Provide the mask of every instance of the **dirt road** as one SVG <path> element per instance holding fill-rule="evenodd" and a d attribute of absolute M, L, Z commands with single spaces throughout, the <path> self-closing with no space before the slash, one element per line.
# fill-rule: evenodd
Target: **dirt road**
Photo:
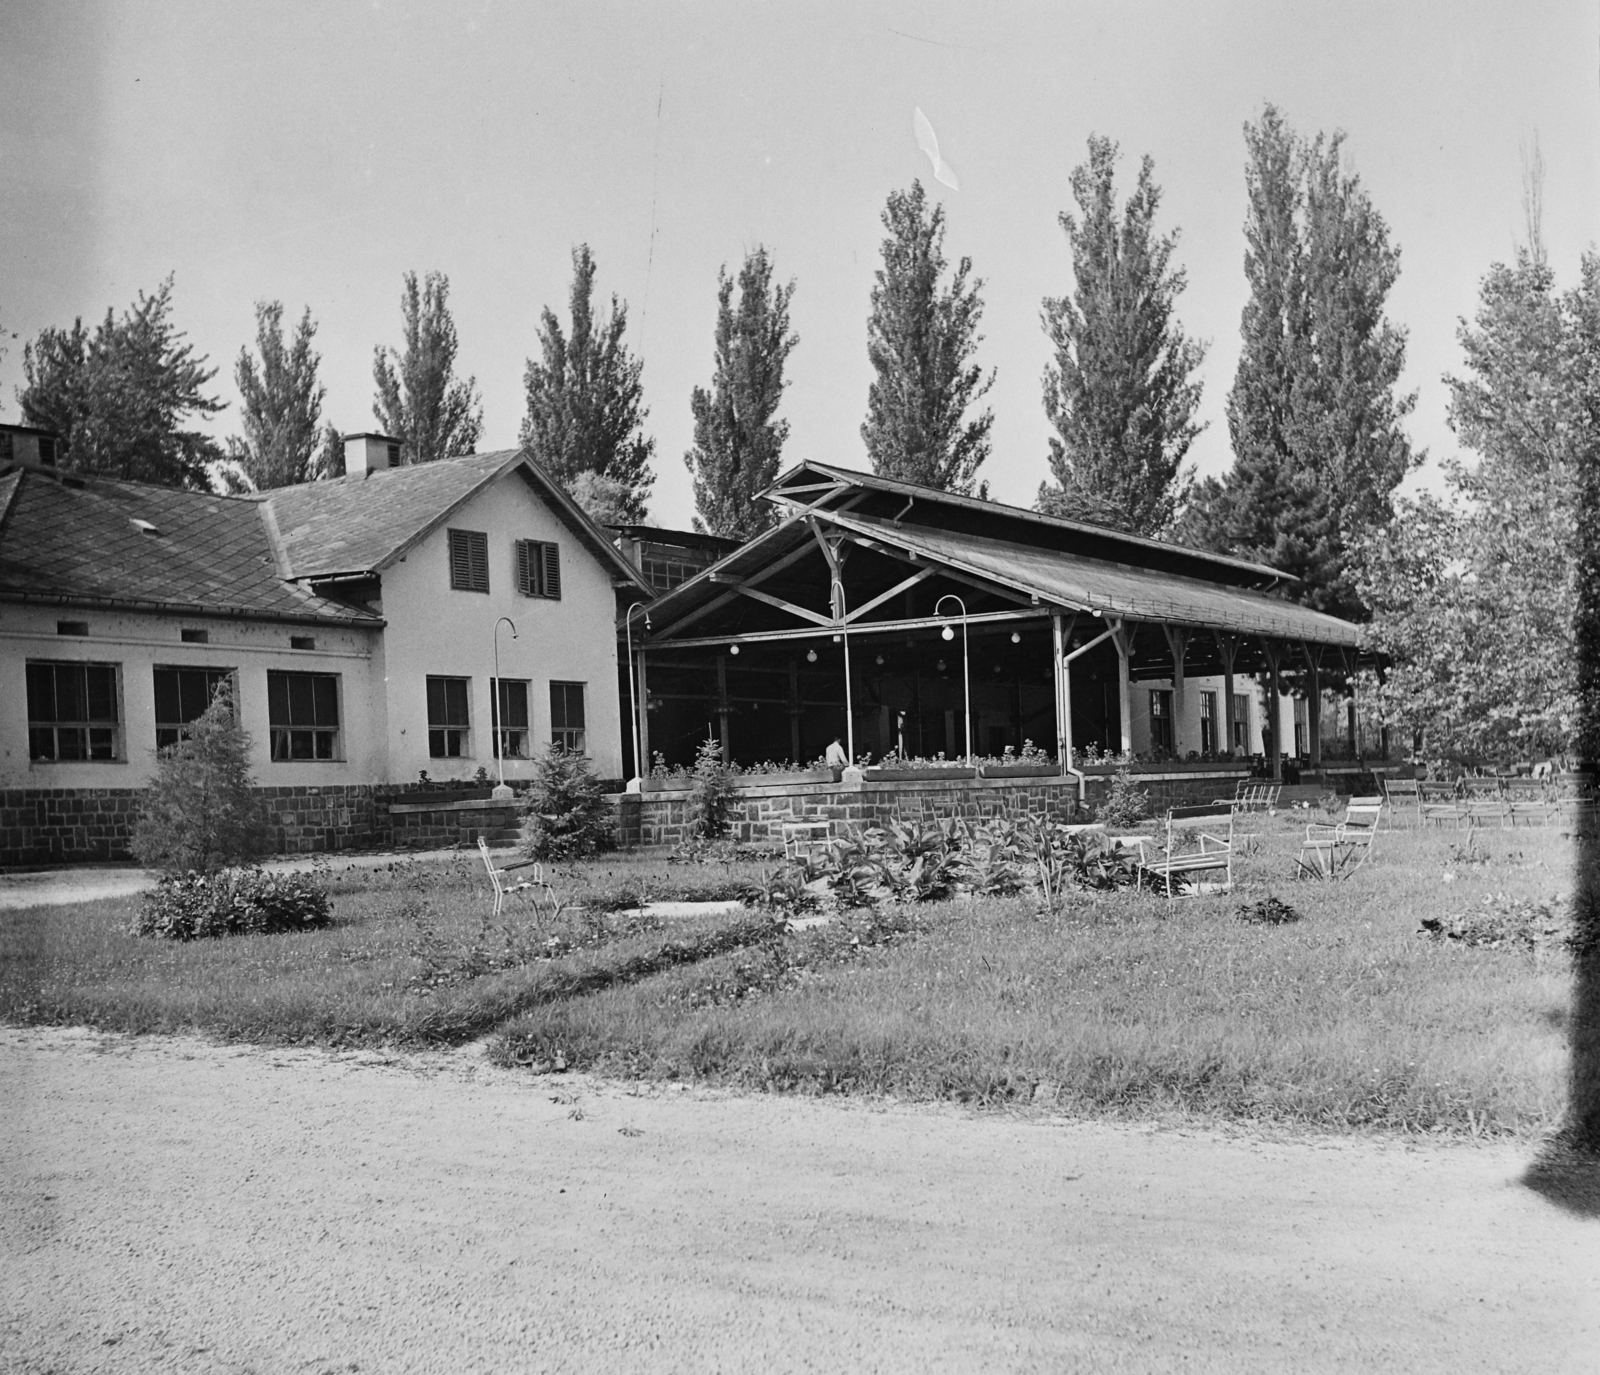
<path fill-rule="evenodd" d="M 1560 1210 L 1519 1185 L 1520 1153 L 1502 1148 L 1279 1140 L 880 1105 L 651 1091 L 493 1070 L 474 1052 L 411 1058 L 216 1047 L 197 1040 L 0 1030 L 0 1369 L 10 1372 L 926 1371 L 1593 1371 L 1600 1368 L 1600 1222 Z"/>

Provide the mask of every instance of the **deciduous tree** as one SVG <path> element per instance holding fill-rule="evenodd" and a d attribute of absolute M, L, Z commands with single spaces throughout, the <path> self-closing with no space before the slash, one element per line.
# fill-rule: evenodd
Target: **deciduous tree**
<path fill-rule="evenodd" d="M 171 321 L 173 279 L 170 275 L 152 296 L 142 293 L 119 320 L 111 310 L 91 333 L 79 318 L 70 329 L 46 328 L 23 349 L 26 386 L 17 392 L 24 423 L 54 431 L 63 441 L 57 462 L 64 468 L 171 486 L 210 489 L 208 467 L 223 456 L 217 443 L 185 422 L 220 412 L 225 404 L 203 391 L 216 375 Z"/>
<path fill-rule="evenodd" d="M 1390 519 L 1393 491 L 1415 461 L 1401 423 L 1416 397 L 1396 393 L 1405 353 L 1405 332 L 1384 317 L 1385 300 L 1399 273 L 1399 251 L 1390 244 L 1387 227 L 1357 177 L 1341 169 L 1343 135 L 1301 140 L 1270 104 L 1256 124 L 1246 126 L 1248 200 L 1246 271 L 1251 293 L 1242 318 L 1243 347 L 1227 411 L 1235 464 L 1226 477 L 1198 485 L 1180 529 L 1189 541 L 1265 560 L 1302 578 L 1301 597 L 1320 609 L 1357 618 L 1366 615 L 1349 566 L 1351 543 Z"/>
<path fill-rule="evenodd" d="M 1192 376 L 1204 357 L 1204 347 L 1186 338 L 1173 310 L 1186 281 L 1183 270 L 1170 265 L 1177 234 L 1158 235 L 1153 225 L 1160 200 L 1150 157 L 1143 158 L 1135 188 L 1119 215 L 1113 190 L 1117 145 L 1106 137 L 1090 136 L 1088 161 L 1074 169 L 1069 181 L 1079 216 L 1063 212 L 1058 219 L 1071 248 L 1074 282 L 1072 295 L 1044 299 L 1043 322 L 1056 354 L 1044 375 L 1044 407 L 1057 436 L 1050 438 L 1050 466 L 1056 482 L 1040 486 L 1038 507 L 1049 513 L 1092 520 L 1143 535 L 1160 535 L 1170 526 L 1189 485 L 1181 472 L 1184 457 L 1202 427 L 1193 421 L 1202 388 Z"/>
<path fill-rule="evenodd" d="M 860 430 L 874 471 L 880 475 L 962 493 L 971 492 L 977 471 L 989 454 L 992 411 L 986 409 L 969 420 L 967 414 L 993 386 L 994 372 L 986 377 L 973 359 L 980 341 L 982 279 L 973 277 L 971 259 L 962 257 L 947 285 L 944 280 L 947 265 L 942 250 L 945 226 L 943 205 L 929 206 L 920 180 L 907 192 L 891 192 L 881 219 L 889 235 L 882 242 L 882 266 L 877 270 L 868 325 L 868 352 L 876 377 L 869 389 L 867 419 Z"/>
<path fill-rule="evenodd" d="M 627 321 L 626 306 L 613 294 L 607 318 L 596 319 L 592 299 L 596 265 L 587 244 L 573 249 L 573 279 L 570 294 L 570 327 L 565 331 L 552 310 L 544 309 L 540 332 L 541 360 L 528 359 L 525 376 L 527 407 L 520 440 L 552 475 L 572 492 L 582 473 L 592 473 L 616 485 L 589 488 L 625 494 L 616 504 L 629 521 L 643 521 L 653 476 L 650 465 L 655 443 L 641 429 L 648 412 L 642 401 L 642 362 L 631 355 L 623 339 Z"/>
<path fill-rule="evenodd" d="M 770 258 L 764 246 L 747 255 L 737 280 L 739 299 L 736 307 L 732 299 L 735 283 L 725 270 L 719 273 L 718 310 L 714 336 L 715 361 L 711 387 L 693 389 L 694 446 L 684 457 L 693 478 L 698 527 L 718 535 L 748 539 L 773 524 L 774 510 L 755 496 L 777 476 L 781 450 L 789 431 L 788 421 L 775 418 L 783 393 L 785 361 L 799 339 L 789 329 L 789 306 L 795 284 L 774 285 Z"/>
<path fill-rule="evenodd" d="M 307 307 L 288 342 L 284 339 L 282 302 L 260 302 L 256 306 L 258 363 L 246 347 L 240 351 L 234 374 L 241 396 L 242 437 L 229 439 L 228 457 L 238 463 L 258 490 L 287 486 L 319 477 L 320 418 L 326 390 L 318 380 L 319 357 L 311 347 L 317 329 Z"/>
<path fill-rule="evenodd" d="M 404 275 L 402 298 L 404 349 L 375 349 L 374 376 L 377 392 L 372 412 L 383 431 L 401 441 L 403 463 L 412 464 L 475 452 L 482 427 L 482 412 L 473 377 L 460 381 L 453 376 L 458 344 L 456 330 L 448 307 L 449 279 L 442 273 L 429 271 L 420 287 L 415 271 Z"/>

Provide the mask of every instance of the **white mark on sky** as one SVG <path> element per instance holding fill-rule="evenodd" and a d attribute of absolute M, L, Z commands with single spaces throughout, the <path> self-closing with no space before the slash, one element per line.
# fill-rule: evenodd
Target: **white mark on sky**
<path fill-rule="evenodd" d="M 919 107 L 914 107 L 913 130 L 919 147 L 931 160 L 935 179 L 952 189 L 959 190 L 959 183 L 953 169 L 942 160 L 936 135 L 929 121 Z"/>

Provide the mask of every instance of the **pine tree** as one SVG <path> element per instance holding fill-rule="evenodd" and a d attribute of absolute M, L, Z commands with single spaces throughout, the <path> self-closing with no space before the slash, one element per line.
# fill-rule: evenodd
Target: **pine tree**
<path fill-rule="evenodd" d="M 868 413 L 861 432 L 874 471 L 883 476 L 963 493 L 972 491 L 977 470 L 989 454 L 992 413 L 988 408 L 969 422 L 965 414 L 988 392 L 995 378 L 971 361 L 982 336 L 977 331 L 982 312 L 981 279 L 971 277 L 971 260 L 963 256 L 947 287 L 941 283 L 947 265 L 942 250 L 945 224 L 942 204 L 929 208 L 920 180 L 907 192 L 891 192 L 881 219 L 890 236 L 882 242 L 882 267 L 877 271 L 868 324 L 868 353 L 877 377 L 869 388 Z"/>
<path fill-rule="evenodd" d="M 573 280 L 570 293 L 570 329 L 564 332 L 552 310 L 544 309 L 540 331 L 541 361 L 528 360 L 525 375 L 527 407 L 520 440 L 546 469 L 570 491 L 584 472 L 611 480 L 626 494 L 619 505 L 628 522 L 643 521 L 654 474 L 649 470 L 655 442 L 643 435 L 642 426 L 648 412 L 642 401 L 642 362 L 632 357 L 623 340 L 627 319 L 626 306 L 613 294 L 609 317 L 597 321 L 592 303 L 596 264 L 586 243 L 573 249 Z M 614 496 L 618 487 L 599 484 Z"/>
<path fill-rule="evenodd" d="M 26 387 L 17 392 L 24 423 L 54 431 L 62 441 L 58 462 L 63 468 L 164 485 L 210 490 L 209 466 L 222 458 L 221 448 L 203 433 L 182 427 L 190 416 L 208 416 L 223 410 L 225 404 L 202 391 L 216 375 L 171 322 L 173 279 L 170 275 L 152 296 L 142 293 L 119 320 L 111 310 L 92 334 L 78 318 L 70 330 L 47 328 L 23 349 Z"/>
<path fill-rule="evenodd" d="M 1074 294 L 1043 301 L 1043 322 L 1056 354 L 1044 377 L 1044 406 L 1058 436 L 1050 439 L 1050 465 L 1057 485 L 1041 485 L 1038 506 L 1049 513 L 1092 520 L 1143 535 L 1160 535 L 1170 526 L 1188 485 L 1181 472 L 1183 459 L 1201 428 L 1193 422 L 1202 389 L 1191 377 L 1204 357 L 1204 347 L 1187 339 L 1174 316 L 1175 301 L 1187 282 L 1183 270 L 1169 266 L 1177 234 L 1157 236 L 1153 225 L 1160 198 L 1149 156 L 1142 160 L 1136 187 L 1119 218 L 1114 197 L 1115 142 L 1091 135 L 1088 162 L 1074 169 L 1069 182 L 1082 220 L 1064 212 L 1058 217 L 1072 249 Z"/>
<path fill-rule="evenodd" d="M 283 303 L 275 301 L 256 304 L 258 365 L 247 349 L 241 349 L 234 372 L 241 397 L 243 437 L 230 439 L 227 456 L 239 464 L 258 491 L 301 483 L 319 475 L 319 423 L 326 390 L 318 380 L 319 357 L 311 348 L 317 328 L 307 307 L 287 344 L 282 331 Z"/>
<path fill-rule="evenodd" d="M 457 333 L 448 308 L 449 279 L 442 273 L 428 272 L 420 288 L 415 271 L 403 277 L 404 350 L 375 349 L 374 376 L 377 392 L 372 412 L 383 431 L 401 441 L 403 463 L 412 464 L 475 452 L 482 428 L 482 413 L 473 378 L 454 380 L 454 365 L 458 346 Z"/>
<path fill-rule="evenodd" d="M 694 446 L 684 457 L 693 478 L 697 527 L 718 535 L 748 539 L 770 526 L 775 516 L 769 504 L 756 501 L 756 494 L 775 479 L 789 422 L 774 418 L 784 387 L 784 365 L 799 338 L 789 331 L 789 306 L 795 284 L 773 285 L 771 259 L 763 246 L 748 254 L 738 277 L 739 302 L 736 309 L 731 298 L 735 284 L 724 268 L 719 274 L 718 311 L 714 337 L 715 367 L 710 390 L 694 387 L 690 403 L 694 419 Z"/>
<path fill-rule="evenodd" d="M 1340 170 L 1342 134 L 1308 143 L 1290 131 L 1270 104 L 1256 124 L 1246 126 L 1248 199 L 1246 274 L 1252 293 L 1241 320 L 1243 347 L 1227 410 L 1235 462 L 1227 476 L 1197 485 L 1179 529 L 1187 541 L 1267 561 L 1303 579 L 1300 596 L 1318 609 L 1361 619 L 1366 610 L 1354 586 L 1349 550 L 1354 542 L 1391 519 L 1394 489 L 1417 460 L 1400 425 L 1416 398 L 1395 393 L 1404 362 L 1405 332 L 1383 318 L 1385 299 L 1398 274 L 1399 252 L 1389 244 L 1387 227 L 1356 177 Z"/>

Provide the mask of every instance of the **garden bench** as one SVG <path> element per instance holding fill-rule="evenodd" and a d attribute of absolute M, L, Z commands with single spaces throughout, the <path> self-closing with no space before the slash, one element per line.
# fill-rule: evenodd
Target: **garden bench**
<path fill-rule="evenodd" d="M 1393 778 L 1385 777 L 1382 781 L 1383 792 L 1392 807 L 1398 803 L 1408 803 L 1415 808 L 1419 826 L 1422 820 L 1421 805 L 1421 795 L 1418 782 L 1415 778 Z"/>
<path fill-rule="evenodd" d="M 1506 781 L 1505 798 L 1510 824 L 1514 826 L 1519 819 L 1529 824 L 1544 823 L 1558 818 L 1562 811 L 1560 800 L 1545 781 L 1528 778 L 1519 778 Z"/>
<path fill-rule="evenodd" d="M 1213 799 L 1212 807 L 1230 806 L 1236 810 L 1249 812 L 1256 811 L 1266 812 L 1274 809 L 1282 786 L 1268 783 L 1255 783 L 1240 781 L 1233 797 Z"/>
<path fill-rule="evenodd" d="M 483 836 L 479 836 L 477 843 L 494 890 L 493 918 L 498 918 L 502 913 L 505 897 L 532 889 L 546 888 L 541 864 L 536 861 L 520 861 L 497 869 L 486 840 Z M 532 868 L 534 872 L 532 879 L 507 883 L 508 877 L 513 871 Z"/>
<path fill-rule="evenodd" d="M 1167 899 L 1172 899 L 1174 882 L 1187 886 L 1195 894 L 1214 890 L 1215 885 L 1204 882 L 1201 875 L 1220 873 L 1224 876 L 1221 888 L 1231 890 L 1236 806 L 1231 798 L 1228 802 L 1173 808 L 1166 815 L 1166 842 L 1159 858 L 1148 858 L 1142 837 L 1139 844 L 1140 856 L 1135 866 L 1140 890 L 1146 876 L 1164 883 Z"/>
<path fill-rule="evenodd" d="M 1419 816 L 1424 823 L 1435 822 L 1442 824 L 1447 820 L 1458 827 L 1468 816 L 1463 800 L 1458 795 L 1455 785 L 1449 783 L 1418 781 Z"/>
<path fill-rule="evenodd" d="M 820 849 L 825 849 L 831 838 L 831 823 L 825 820 L 805 822 L 785 822 L 781 828 L 786 859 L 809 858 Z"/>
<path fill-rule="evenodd" d="M 1351 797 L 1344 819 L 1337 823 L 1312 823 L 1307 826 L 1306 837 L 1297 860 L 1298 873 L 1327 879 L 1348 875 L 1361 867 L 1371 855 L 1385 801 L 1382 796 Z"/>

